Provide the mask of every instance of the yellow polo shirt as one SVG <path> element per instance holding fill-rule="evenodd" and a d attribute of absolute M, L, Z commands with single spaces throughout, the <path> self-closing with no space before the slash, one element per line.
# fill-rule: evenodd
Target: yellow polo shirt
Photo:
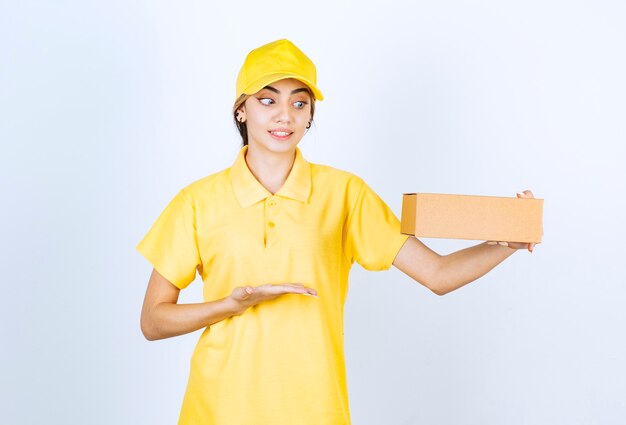
<path fill-rule="evenodd" d="M 204 283 L 204 300 L 209 301 L 226 297 L 238 286 L 298 282 L 318 290 L 318 298 L 295 295 L 286 295 L 250 308 L 243 313 L 211 325 L 203 331 L 192 356 L 190 374 L 178 424 L 192 425 L 345 425 L 350 423 L 343 345 L 343 311 L 348 288 L 348 275 L 354 260 L 369 270 L 387 270 L 408 236 L 401 234 L 399 221 L 386 204 L 357 176 L 330 167 L 307 162 L 297 148 L 293 167 L 283 187 L 274 196 L 258 182 L 246 166 L 244 146 L 231 167 L 194 182 L 183 188 L 171 201 L 136 248 L 159 272 L 181 290 L 194 281 L 197 270 Z"/>

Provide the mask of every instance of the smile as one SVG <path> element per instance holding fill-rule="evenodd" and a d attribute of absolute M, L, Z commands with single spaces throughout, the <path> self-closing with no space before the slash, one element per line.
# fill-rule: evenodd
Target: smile
<path fill-rule="evenodd" d="M 282 140 L 289 138 L 293 132 L 279 131 L 269 131 L 270 134 L 275 138 Z"/>

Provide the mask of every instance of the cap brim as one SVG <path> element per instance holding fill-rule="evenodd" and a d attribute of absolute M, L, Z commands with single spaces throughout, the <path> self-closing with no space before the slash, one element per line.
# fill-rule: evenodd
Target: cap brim
<path fill-rule="evenodd" d="M 271 83 L 288 78 L 293 78 L 307 85 L 313 93 L 316 100 L 323 101 L 323 95 L 317 86 L 307 79 L 297 74 L 289 73 L 274 73 L 262 77 L 251 84 L 243 90 L 243 94 L 251 95 L 256 93 Z"/>

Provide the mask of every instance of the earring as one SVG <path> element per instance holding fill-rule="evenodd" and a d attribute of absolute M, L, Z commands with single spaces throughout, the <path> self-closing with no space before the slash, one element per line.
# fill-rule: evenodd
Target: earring
<path fill-rule="evenodd" d="M 311 126 L 311 121 L 308 121 L 308 123 L 306 127 L 304 128 L 309 129 Z"/>

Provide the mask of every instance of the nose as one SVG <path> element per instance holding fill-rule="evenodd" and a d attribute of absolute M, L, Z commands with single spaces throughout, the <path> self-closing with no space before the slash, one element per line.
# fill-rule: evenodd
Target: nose
<path fill-rule="evenodd" d="M 280 122 L 287 123 L 291 121 L 291 111 L 289 106 L 291 106 L 286 102 L 282 102 L 277 105 L 275 118 L 276 122 Z"/>

